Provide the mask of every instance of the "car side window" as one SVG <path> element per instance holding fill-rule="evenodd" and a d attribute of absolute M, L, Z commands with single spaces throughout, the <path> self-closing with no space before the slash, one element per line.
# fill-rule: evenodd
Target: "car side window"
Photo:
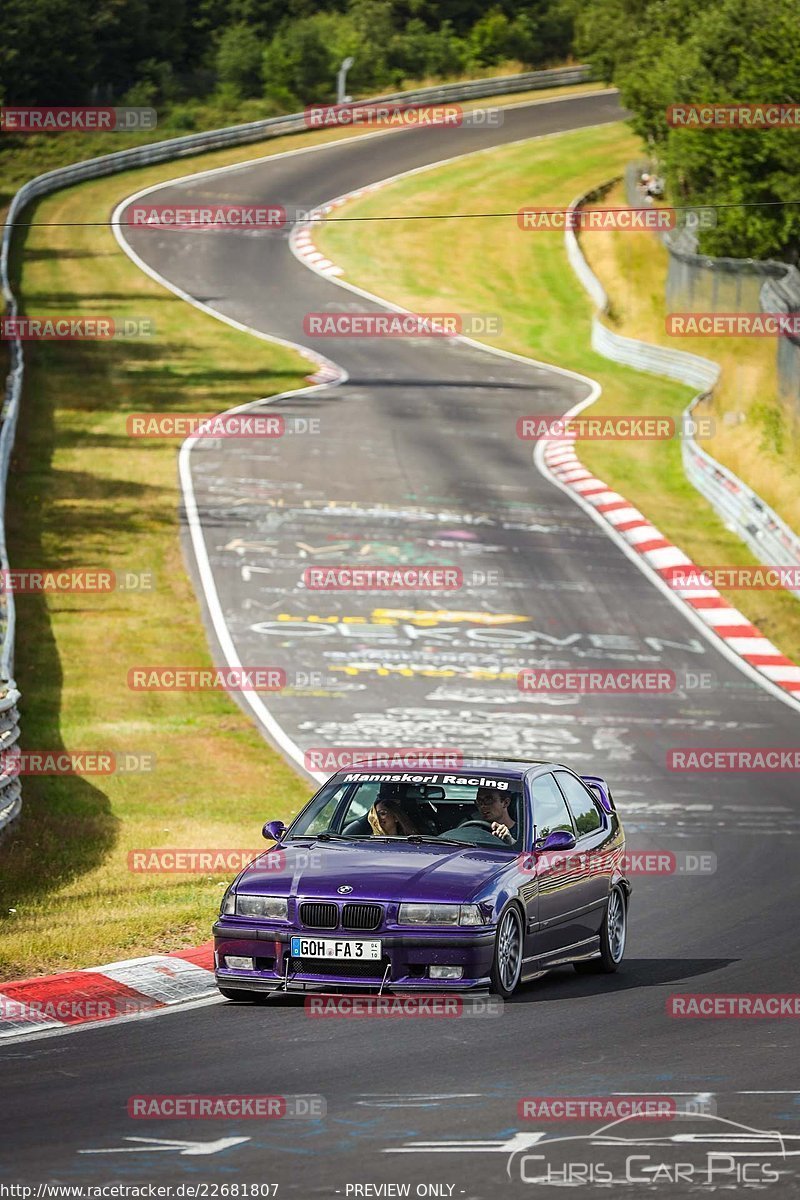
<path fill-rule="evenodd" d="M 589 791 L 578 779 L 564 771 L 559 771 L 554 774 L 558 783 L 565 796 L 574 819 L 578 837 L 584 836 L 602 828 L 603 822 L 597 803 L 594 797 Z"/>
<path fill-rule="evenodd" d="M 551 773 L 534 779 L 532 786 L 533 817 L 536 828 L 536 838 L 541 839 L 556 831 L 574 832 L 572 820 L 565 800 Z"/>
<path fill-rule="evenodd" d="M 298 823 L 297 827 L 293 830 L 293 834 L 298 836 L 315 834 L 327 831 L 346 790 L 346 785 L 342 785 L 324 800 L 316 810 L 306 815 L 304 820 Z"/>
<path fill-rule="evenodd" d="M 378 783 L 360 784 L 349 806 L 344 818 L 343 826 L 366 815 L 374 804 L 380 787 Z"/>

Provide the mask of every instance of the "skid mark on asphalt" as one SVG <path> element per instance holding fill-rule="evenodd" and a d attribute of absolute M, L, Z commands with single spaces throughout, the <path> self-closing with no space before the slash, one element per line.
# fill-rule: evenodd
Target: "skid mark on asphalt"
<path fill-rule="evenodd" d="M 367 1094 L 355 1101 L 356 1105 L 365 1107 L 378 1108 L 438 1107 L 446 1103 L 483 1098 L 483 1093 L 445 1093 L 441 1094 L 413 1093 L 408 1094 L 392 1093 L 385 1094 L 379 1093 L 373 1095 Z"/>

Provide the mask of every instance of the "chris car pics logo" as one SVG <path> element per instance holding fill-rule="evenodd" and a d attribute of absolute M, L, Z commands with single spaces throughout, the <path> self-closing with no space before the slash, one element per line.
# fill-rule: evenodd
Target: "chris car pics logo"
<path fill-rule="evenodd" d="M 758 1129 L 702 1112 L 687 1113 L 677 1112 L 668 1121 L 647 1123 L 635 1114 L 606 1124 L 589 1134 L 553 1138 L 540 1130 L 516 1137 L 516 1145 L 509 1145 L 507 1171 L 509 1178 L 525 1183 L 555 1187 L 638 1185 L 641 1189 L 674 1188 L 677 1183 L 697 1189 L 764 1188 L 779 1181 L 787 1173 L 788 1160 L 800 1154 L 800 1135 Z"/>

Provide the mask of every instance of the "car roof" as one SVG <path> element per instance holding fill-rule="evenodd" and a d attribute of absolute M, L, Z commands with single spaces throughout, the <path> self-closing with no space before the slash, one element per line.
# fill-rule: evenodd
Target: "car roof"
<path fill-rule="evenodd" d="M 423 765 L 407 767 L 401 766 L 378 765 L 368 762 L 356 763 L 351 767 L 343 768 L 330 777 L 333 779 L 356 773 L 363 774 L 400 774 L 417 775 L 447 773 L 461 775 L 478 773 L 509 776 L 521 780 L 528 772 L 535 771 L 537 774 L 548 769 L 563 768 L 563 764 L 546 760 L 500 758 L 496 759 L 465 759 L 455 767 L 452 760 L 443 756 L 439 758 L 431 758 Z"/>

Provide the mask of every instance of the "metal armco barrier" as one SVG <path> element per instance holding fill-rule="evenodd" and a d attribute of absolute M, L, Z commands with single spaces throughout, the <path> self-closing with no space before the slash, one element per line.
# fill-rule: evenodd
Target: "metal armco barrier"
<path fill-rule="evenodd" d="M 18 316 L 18 305 L 9 279 L 9 255 L 14 226 L 26 206 L 35 199 L 78 182 L 210 151 L 309 130 L 308 115 L 302 112 L 160 141 L 83 161 L 39 175 L 21 187 L 11 201 L 0 247 L 0 278 L 8 316 Z M 357 102 L 353 105 L 395 102 L 413 104 L 477 99 L 590 81 L 591 67 L 583 65 L 428 87 L 414 91 L 393 93 Z M 7 378 L 0 427 L 0 569 L 8 570 L 4 517 L 7 476 L 24 380 L 23 344 L 17 339 L 10 342 L 10 370 Z M 19 734 L 16 705 L 19 697 L 13 677 L 15 612 L 13 594 L 3 588 L 0 597 L 0 752 L 17 742 Z M 0 831 L 18 814 L 21 802 L 19 778 L 11 779 L 0 773 Z"/>
<path fill-rule="evenodd" d="M 800 564 L 800 538 L 759 496 L 731 471 L 718 462 L 690 437 L 685 437 L 682 444 L 683 465 L 686 476 L 696 489 L 708 498 L 728 527 L 734 530 L 761 562 L 770 565 Z M 687 407 L 686 414 L 690 415 L 695 407 L 704 397 L 699 396 Z M 791 592 L 800 599 L 800 588 L 790 588 Z"/>
<path fill-rule="evenodd" d="M 4 685 L 4 693 L 0 699 L 0 829 L 4 828 L 18 815 L 21 805 L 21 785 L 18 777 L 11 767 L 8 751 L 17 744 L 19 736 L 19 716 L 17 706 L 19 694 L 13 685 Z"/>
<path fill-rule="evenodd" d="M 728 527 L 740 537 L 762 563 L 772 566 L 800 565 L 800 538 L 752 489 L 698 445 L 693 435 L 695 407 L 707 398 L 719 379 L 720 367 L 710 360 L 697 355 L 654 345 L 617 334 L 600 319 L 608 310 L 608 298 L 600 281 L 594 274 L 582 252 L 574 229 L 565 230 L 566 252 L 571 265 L 598 310 L 592 317 L 591 346 L 601 355 L 616 363 L 676 379 L 700 390 L 684 411 L 681 448 L 684 471 L 690 482 L 706 498 Z M 570 206 L 571 210 L 601 198 L 617 181 L 613 180 L 576 199 Z M 789 589 L 799 598 L 800 589 Z"/>
<path fill-rule="evenodd" d="M 699 253 L 699 238 L 693 229 L 685 227 L 663 231 L 660 236 L 669 256 L 666 289 L 667 308 L 673 311 L 797 313 L 800 309 L 800 273 L 796 266 L 781 261 L 711 256 Z M 784 334 L 777 339 L 776 362 L 780 391 L 800 411 L 800 336 Z M 647 207 L 639 187 L 640 174 L 647 164 L 633 162 L 625 170 L 625 188 L 628 204 L 632 207 Z"/>

